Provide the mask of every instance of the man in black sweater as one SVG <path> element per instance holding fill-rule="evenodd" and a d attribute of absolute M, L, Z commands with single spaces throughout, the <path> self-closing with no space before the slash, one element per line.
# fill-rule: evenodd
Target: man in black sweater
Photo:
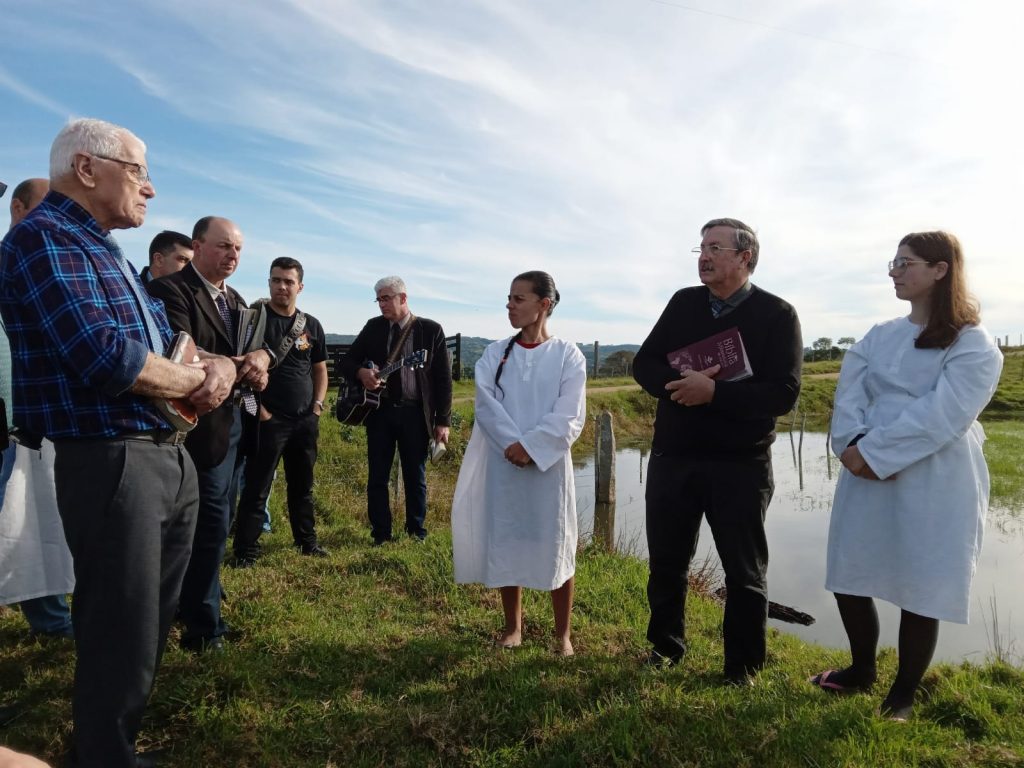
<path fill-rule="evenodd" d="M 633 361 L 637 383 L 659 400 L 646 490 L 646 528 L 649 552 L 648 598 L 651 612 L 647 636 L 653 646 L 650 663 L 673 665 L 686 651 L 684 612 L 689 565 L 695 551 L 701 519 L 706 514 L 724 570 L 727 593 L 724 622 L 725 678 L 728 683 L 745 684 L 765 663 L 768 547 L 763 522 L 774 489 L 770 447 L 775 438 L 775 419 L 792 409 L 799 392 L 803 344 L 797 314 L 787 302 L 752 285 L 748 279 L 758 263 L 758 238 L 748 226 L 735 219 L 714 219 L 703 227 L 698 263 L 701 286 L 677 290 Z M 668 354 L 732 328 L 738 329 L 753 375 L 732 381 L 715 380 L 720 366 L 680 373 L 668 362 Z"/>

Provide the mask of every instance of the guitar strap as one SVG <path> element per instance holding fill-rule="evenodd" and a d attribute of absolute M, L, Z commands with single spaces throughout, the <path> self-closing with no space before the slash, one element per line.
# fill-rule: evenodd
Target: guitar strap
<path fill-rule="evenodd" d="M 288 333 L 284 336 L 276 353 L 279 362 L 284 360 L 297 339 L 303 332 L 306 326 L 306 314 L 300 310 L 297 310 L 295 318 L 291 328 Z"/>

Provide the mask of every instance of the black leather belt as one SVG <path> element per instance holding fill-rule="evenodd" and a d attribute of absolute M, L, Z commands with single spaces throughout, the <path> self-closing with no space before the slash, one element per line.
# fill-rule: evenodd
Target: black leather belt
<path fill-rule="evenodd" d="M 180 445 L 184 443 L 188 433 L 171 430 L 149 430 L 124 434 L 120 436 L 122 439 L 142 441 L 163 445 Z"/>

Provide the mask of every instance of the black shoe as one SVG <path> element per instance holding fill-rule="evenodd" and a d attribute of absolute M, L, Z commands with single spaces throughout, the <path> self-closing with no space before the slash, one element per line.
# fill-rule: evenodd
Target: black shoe
<path fill-rule="evenodd" d="M 761 666 L 751 666 L 731 665 L 726 667 L 723 673 L 723 683 L 726 685 L 741 687 L 752 686 L 755 682 L 755 677 Z"/>
<path fill-rule="evenodd" d="M 645 666 L 658 669 L 664 669 L 676 666 L 681 660 L 682 656 L 671 656 L 662 654 L 656 650 L 652 649 L 644 661 Z"/>
<path fill-rule="evenodd" d="M 329 556 L 329 551 L 317 544 L 314 545 L 306 547 L 301 547 L 301 554 L 304 556 L 321 558 L 325 558 Z"/>
<path fill-rule="evenodd" d="M 182 638 L 180 641 L 180 647 L 197 655 L 201 655 L 208 652 L 218 653 L 225 651 L 225 643 L 221 636 L 209 638 L 200 637 L 196 638 Z"/>
<path fill-rule="evenodd" d="M 68 627 L 67 629 L 56 632 L 30 632 L 32 639 L 43 643 L 67 641 L 73 641 L 74 637 L 72 628 Z"/>
<path fill-rule="evenodd" d="M 257 564 L 258 556 L 242 556 L 244 557 L 235 556 L 233 560 L 229 562 L 229 566 L 238 569 L 245 569 L 253 567 Z"/>
<path fill-rule="evenodd" d="M 391 536 L 379 538 L 377 537 L 373 537 L 371 546 L 376 547 L 380 547 L 385 543 L 393 541 Z"/>
<path fill-rule="evenodd" d="M 723 674 L 723 684 L 728 686 L 739 687 L 752 687 L 755 683 L 753 675 L 745 673 L 739 673 L 737 674 Z"/>
<path fill-rule="evenodd" d="M 136 753 L 136 768 L 155 768 L 160 765 L 164 756 L 166 758 L 167 750 L 161 749 L 157 749 L 142 753 Z"/>
<path fill-rule="evenodd" d="M 16 704 L 0 706 L 0 727 L 3 727 L 17 719 L 21 713 L 20 707 Z"/>

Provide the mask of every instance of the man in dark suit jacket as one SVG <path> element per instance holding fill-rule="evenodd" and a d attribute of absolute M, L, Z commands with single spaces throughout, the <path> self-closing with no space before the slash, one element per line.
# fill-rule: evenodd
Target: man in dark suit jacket
<path fill-rule="evenodd" d="M 180 616 L 186 626 L 180 641 L 183 648 L 198 652 L 221 649 L 228 628 L 221 616 L 219 568 L 224 554 L 233 507 L 232 485 L 242 425 L 237 396 L 203 417 L 185 442 L 198 471 L 200 503 L 193 547 L 180 598 Z M 266 386 L 272 355 L 266 348 L 237 357 L 236 330 L 239 310 L 247 307 L 241 296 L 224 282 L 237 268 L 243 243 L 242 233 L 232 221 L 215 217 L 203 217 L 193 227 L 193 263 L 178 272 L 146 283 L 149 294 L 163 301 L 172 330 L 189 332 L 199 349 L 233 357 L 238 365 L 237 382 L 259 392 Z"/>
<path fill-rule="evenodd" d="M 379 545 L 392 539 L 392 517 L 389 503 L 388 480 L 393 463 L 396 445 L 400 456 L 406 500 L 405 530 L 417 541 L 425 539 L 426 493 L 425 465 L 430 437 L 439 443 L 447 443 L 451 416 L 452 379 L 443 330 L 437 322 L 412 315 L 407 302 L 406 286 L 399 276 L 381 278 L 375 285 L 376 300 L 382 315 L 368 321 L 339 365 L 343 375 L 370 390 L 382 390 L 381 407 L 366 419 L 368 454 L 367 504 L 373 543 Z M 428 350 L 426 367 L 414 369 L 405 367 L 389 376 L 385 386 L 376 372 L 393 356 L 396 360 L 421 349 Z M 408 332 L 400 349 L 395 349 L 407 328 Z"/>

